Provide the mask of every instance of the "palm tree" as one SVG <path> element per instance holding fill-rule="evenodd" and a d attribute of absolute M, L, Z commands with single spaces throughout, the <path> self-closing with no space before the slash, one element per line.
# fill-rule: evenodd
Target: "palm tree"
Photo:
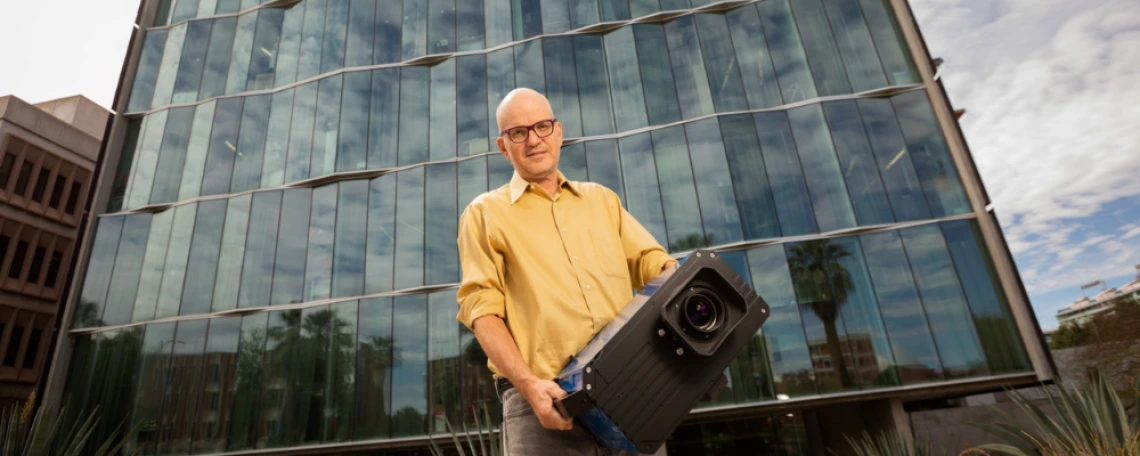
<path fill-rule="evenodd" d="M 846 303 L 849 293 L 855 289 L 850 274 L 841 261 L 852 256 L 844 247 L 825 239 L 803 242 L 789 247 L 789 266 L 799 304 L 808 308 L 822 321 L 826 333 L 827 345 L 833 367 L 838 375 L 841 385 L 845 387 L 853 384 L 845 363 L 836 327 L 836 322 L 842 305 Z"/>

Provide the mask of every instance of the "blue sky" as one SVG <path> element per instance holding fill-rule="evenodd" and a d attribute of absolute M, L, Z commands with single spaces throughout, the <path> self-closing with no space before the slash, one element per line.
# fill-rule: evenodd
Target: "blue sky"
<path fill-rule="evenodd" d="M 1043 328 L 1055 327 L 1055 311 L 1081 296 L 1080 285 L 1102 278 L 1115 287 L 1135 276 L 1133 266 L 1140 263 L 1140 114 L 1140 12 L 1140 2 L 1132 0 L 910 0 L 932 55 L 946 60 L 940 70 L 954 107 L 968 109 L 962 125 Z M 0 71 L 0 94 L 15 94 L 31 103 L 80 93 L 107 107 L 111 102 L 139 0 L 39 0 L 0 2 L 0 17 L 17 17 L 0 28 L 1 58 L 19 71 Z M 22 48 L 11 43 L 34 44 Z"/>

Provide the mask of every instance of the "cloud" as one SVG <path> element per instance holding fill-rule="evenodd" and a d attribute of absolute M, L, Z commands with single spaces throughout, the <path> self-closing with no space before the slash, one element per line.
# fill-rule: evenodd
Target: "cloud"
<path fill-rule="evenodd" d="M 1134 178 L 1140 171 L 1140 85 L 1140 60 L 1134 57 L 1140 49 L 1140 3 L 1130 0 L 1093 0 L 1076 3 L 1062 0 L 912 0 L 912 6 L 933 55 L 946 59 L 941 71 L 954 106 L 967 109 L 962 125 L 986 187 L 990 193 L 1028 290 L 1033 294 L 1077 285 L 1086 281 L 1126 273 L 1140 258 L 1140 252 L 1122 241 L 1140 236 L 1140 226 L 1116 227 L 1122 215 L 1140 213 L 1140 179 Z M 1107 210 L 1105 206 L 1122 202 L 1132 207 Z"/>

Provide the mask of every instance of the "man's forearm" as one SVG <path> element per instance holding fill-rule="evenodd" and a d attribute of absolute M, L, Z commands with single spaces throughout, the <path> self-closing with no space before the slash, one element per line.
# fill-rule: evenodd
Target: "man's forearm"
<path fill-rule="evenodd" d="M 484 351 L 501 373 L 517 386 L 521 383 L 535 378 L 534 374 L 525 363 L 510 332 L 502 319 L 494 315 L 488 315 L 478 319 L 473 323 L 474 334 Z"/>

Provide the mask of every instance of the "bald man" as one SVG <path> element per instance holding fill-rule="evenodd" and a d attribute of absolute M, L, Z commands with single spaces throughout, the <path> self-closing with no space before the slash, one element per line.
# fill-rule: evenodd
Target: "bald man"
<path fill-rule="evenodd" d="M 487 356 L 503 406 L 503 435 L 509 455 L 574 455 L 625 454 L 599 447 L 588 431 L 559 415 L 552 402 L 567 395 L 553 380 L 567 362 L 634 297 L 632 292 L 677 263 L 643 226 L 624 210 L 615 192 L 596 183 L 569 181 L 558 169 L 563 130 L 545 96 L 525 87 L 510 92 L 499 104 L 496 116 L 500 133 L 496 142 L 503 157 L 513 165 L 514 172 L 510 183 L 476 197 L 465 209 L 460 219 L 458 245 L 463 277 L 457 295 L 460 308 L 456 319 L 471 328 Z"/>

